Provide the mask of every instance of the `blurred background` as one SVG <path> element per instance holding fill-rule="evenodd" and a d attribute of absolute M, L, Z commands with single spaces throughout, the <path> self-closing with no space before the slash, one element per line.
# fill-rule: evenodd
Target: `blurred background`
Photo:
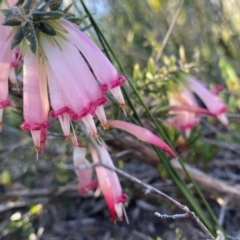
<path fill-rule="evenodd" d="M 239 205 L 240 195 L 240 145 L 239 141 L 240 73 L 240 1 L 234 0 L 185 1 L 171 0 L 86 0 L 86 5 L 112 49 L 125 72 L 155 119 L 161 123 L 165 133 L 184 161 L 185 165 L 203 193 L 220 223 L 226 231 L 229 239 L 240 239 L 240 209 Z M 73 239 L 97 239 L 101 240 L 122 239 L 157 240 L 206 239 L 203 233 L 191 219 L 160 219 L 153 215 L 155 211 L 168 214 L 180 213 L 174 206 L 150 193 L 146 194 L 144 189 L 126 179 L 120 177 L 123 188 L 129 197 L 125 205 L 130 224 L 120 221 L 114 224 L 111 220 L 105 201 L 98 190 L 83 194 L 78 193 L 78 186 L 74 171 L 64 168 L 63 164 L 72 164 L 72 145 L 64 140 L 60 126 L 56 120 L 51 121 L 45 153 L 41 153 L 37 161 L 30 135 L 21 131 L 19 127 L 22 122 L 22 94 L 18 89 L 10 88 L 13 106 L 4 110 L 3 131 L 0 136 L 0 239 L 12 240 L 25 239 L 33 240 L 38 239 L 52 240 Z M 229 129 L 225 128 L 218 120 L 207 117 L 201 118 L 199 125 L 193 129 L 190 137 L 186 138 L 184 134 L 166 125 L 168 100 L 166 93 L 169 81 L 178 81 L 182 72 L 192 74 L 205 83 L 212 91 L 216 85 L 221 85 L 223 89 L 219 94 L 228 107 Z M 116 167 L 163 191 L 183 204 L 188 203 L 150 146 L 143 145 L 133 138 L 113 130 L 104 132 L 99 129 L 100 134 L 107 143 Z M 69 11 L 83 18 L 80 28 L 94 40 L 107 55 L 96 31 L 80 2 L 75 1 Z M 150 121 L 146 111 L 127 82 L 125 89 L 145 127 L 157 133 L 154 124 Z M 124 115 L 114 102 L 109 102 L 105 108 L 109 119 L 123 119 Z M 193 192 L 209 218 L 208 211 L 188 179 L 185 186 Z M 171 161 L 174 168 L 184 180 L 185 175 L 176 161 Z M 84 138 L 78 123 L 73 123 L 79 138 Z M 130 107 L 127 111 L 129 116 L 135 116 Z M 63 8 L 69 6 L 70 2 L 65 0 Z M 116 59 L 112 58 L 113 63 L 118 67 Z"/>

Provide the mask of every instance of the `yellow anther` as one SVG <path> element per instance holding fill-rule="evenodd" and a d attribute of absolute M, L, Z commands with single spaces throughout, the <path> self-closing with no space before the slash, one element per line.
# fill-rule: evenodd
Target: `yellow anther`
<path fill-rule="evenodd" d="M 72 140 L 70 134 L 69 136 L 65 136 L 65 141 L 71 142 Z"/>
<path fill-rule="evenodd" d="M 122 222 L 123 221 L 123 217 L 118 217 L 118 220 Z"/>
<path fill-rule="evenodd" d="M 125 110 L 126 108 L 126 104 L 124 103 L 125 104 L 121 104 L 120 103 L 119 108 L 121 108 L 124 113 L 125 116 L 127 116 L 127 114 Z"/>
<path fill-rule="evenodd" d="M 110 125 L 108 124 L 103 124 L 102 126 L 103 130 L 108 130 L 110 127 Z"/>
<path fill-rule="evenodd" d="M 119 108 L 124 109 L 126 108 L 126 104 L 124 103 L 122 104 L 121 105 L 120 103 Z"/>
<path fill-rule="evenodd" d="M 36 146 L 34 146 L 34 150 L 35 152 L 39 152 L 40 151 L 40 147 Z"/>
<path fill-rule="evenodd" d="M 94 133 L 92 136 L 98 143 L 101 147 L 102 144 L 99 138 L 101 136 L 97 133 Z"/>

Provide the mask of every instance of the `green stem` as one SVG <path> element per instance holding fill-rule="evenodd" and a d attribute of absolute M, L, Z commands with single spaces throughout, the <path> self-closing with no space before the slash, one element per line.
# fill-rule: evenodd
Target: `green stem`
<path fill-rule="evenodd" d="M 195 198 L 187 187 L 185 182 L 181 178 L 173 167 L 163 153 L 158 150 L 159 149 L 154 148 L 157 154 L 162 161 L 164 166 L 169 174 L 172 178 L 179 189 L 186 198 L 189 203 L 193 208 L 196 213 L 204 223 L 211 232 L 212 234 L 216 234 L 214 228 L 209 220 L 206 216 L 203 210 Z M 80 0 L 84 9 L 89 17 L 90 20 L 98 35 L 99 39 L 102 39 L 101 43 L 106 46 L 116 62 L 118 66 L 120 71 L 126 75 L 124 72 L 124 70 L 115 54 L 106 40 L 95 21 L 82 0 Z M 186 175 L 190 180 L 193 184 L 197 192 L 203 201 L 209 212 L 212 218 L 216 223 L 221 230 L 224 231 L 220 225 L 215 215 L 203 194 L 198 186 L 186 169 L 182 160 L 180 158 L 179 161 Z M 131 88 L 146 111 L 150 118 L 153 122 L 160 133 L 163 139 L 172 147 L 171 143 L 157 121 L 151 113 L 139 95 L 132 82 L 128 81 Z M 123 89 L 124 94 L 129 105 L 131 109 L 134 113 L 135 120 L 141 125 L 143 125 L 140 118 L 137 113 L 130 99 L 127 94 L 125 89 Z M 110 57 L 108 51 L 106 51 L 107 56 Z"/>

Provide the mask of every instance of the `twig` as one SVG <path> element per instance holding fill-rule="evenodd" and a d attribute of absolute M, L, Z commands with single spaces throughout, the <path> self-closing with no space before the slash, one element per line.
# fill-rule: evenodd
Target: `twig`
<path fill-rule="evenodd" d="M 210 193 L 214 197 L 219 197 L 231 196 L 231 204 L 233 200 L 237 205 L 240 198 L 240 188 L 236 186 L 230 184 L 222 180 L 212 177 L 201 171 L 187 164 L 184 164 L 188 171 L 197 183 L 204 191 Z M 107 144 L 121 150 L 132 148 L 131 149 L 135 150 L 131 152 L 136 155 L 137 158 L 154 167 L 157 167 L 160 162 L 158 157 L 153 149 L 147 145 L 143 144 L 139 141 L 134 140 L 132 137 L 124 135 L 120 133 L 115 135 L 113 131 L 111 134 L 115 137 L 107 142 Z M 230 166 L 235 167 L 239 169 L 240 165 L 236 159 L 231 161 L 219 161 L 213 162 L 213 166 L 224 166 L 225 163 Z M 181 166 L 178 161 L 171 161 L 172 165 L 175 169 L 181 176 L 186 177 Z"/>
<path fill-rule="evenodd" d="M 57 188 L 59 189 L 49 188 L 40 188 L 38 189 L 24 190 L 8 191 L 0 195 L 0 200 L 5 199 L 9 199 L 19 197 L 23 198 L 24 197 L 34 198 L 36 197 L 51 196 L 56 197 L 60 195 L 66 195 L 72 193 L 77 193 L 79 188 L 77 184 L 68 184 L 68 185 L 61 187 Z M 87 194 L 81 195 L 79 192 L 78 196 L 85 198 L 89 197 L 91 195 L 85 195 Z M 0 210 L 1 212 L 1 207 Z"/>
<path fill-rule="evenodd" d="M 240 197 L 240 189 L 239 187 L 230 185 L 223 181 L 218 179 L 214 179 L 213 177 L 209 176 L 201 171 L 186 164 L 186 167 L 190 173 L 194 178 L 194 179 L 199 185 L 201 187 L 211 194 L 216 195 L 215 193 L 218 193 L 218 196 L 224 197 L 227 196 L 231 196 L 231 199 L 234 200 L 239 201 Z M 176 170 L 184 177 L 186 177 L 182 169 L 180 164 L 176 161 L 171 159 L 171 163 Z"/>
<path fill-rule="evenodd" d="M 183 218 L 189 217 L 188 213 L 181 214 L 177 214 L 171 215 L 161 214 L 157 212 L 153 213 L 156 215 L 154 216 L 158 216 L 157 217 L 165 219 L 168 218 L 174 219 Z"/>
<path fill-rule="evenodd" d="M 148 193 L 151 192 L 152 192 L 166 199 L 185 212 L 184 216 L 185 215 L 187 215 L 193 219 L 206 235 L 208 235 L 212 240 L 216 239 L 213 236 L 204 225 L 200 220 L 195 214 L 194 212 L 190 211 L 188 207 L 184 205 L 183 205 L 177 201 L 161 191 L 155 188 L 150 185 L 143 182 L 137 178 L 115 167 L 111 167 L 102 163 L 99 163 L 91 166 L 100 167 L 104 167 L 112 171 L 114 171 L 120 175 L 128 179 L 133 182 L 134 182 L 147 189 Z M 62 167 L 64 166 L 64 168 L 75 170 L 75 169 L 79 169 L 83 170 L 84 169 L 82 165 L 78 166 L 71 165 L 62 165 Z"/>
<path fill-rule="evenodd" d="M 132 176 L 129 174 L 115 167 L 111 167 L 106 165 L 102 163 L 101 163 L 95 167 L 99 167 L 98 166 L 104 167 L 112 171 L 114 171 L 124 177 L 130 180 L 131 181 L 136 183 L 148 190 L 148 192 L 153 192 L 172 203 L 176 206 L 182 210 L 186 213 L 187 213 L 189 217 L 191 217 L 202 230 L 211 240 L 215 240 L 214 236 L 211 233 L 205 226 L 201 221 L 195 214 L 194 212 L 190 211 L 190 209 L 185 205 L 183 205 L 177 201 L 161 191 L 155 188 L 150 185 L 143 182 L 137 178 Z M 82 131 L 85 132 L 86 135 L 88 139 L 95 148 L 97 152 L 97 144 L 95 140 L 87 133 L 85 128 L 81 128 Z M 76 167 L 72 166 L 73 169 L 76 169 Z M 99 156 L 101 155 L 98 152 Z"/>
<path fill-rule="evenodd" d="M 213 139 L 207 138 L 203 138 L 205 137 L 201 138 L 201 140 L 209 143 L 210 144 L 224 148 L 234 152 L 240 154 L 240 150 L 239 149 L 240 145 L 238 144 L 236 144 L 224 142 L 217 141 Z"/>
<path fill-rule="evenodd" d="M 162 55 L 164 49 L 166 45 L 173 30 L 179 16 L 184 4 L 185 0 L 182 0 L 178 7 L 177 11 L 176 11 L 172 21 L 166 34 L 164 38 L 161 46 L 159 50 L 155 59 L 155 62 L 158 62 Z"/>

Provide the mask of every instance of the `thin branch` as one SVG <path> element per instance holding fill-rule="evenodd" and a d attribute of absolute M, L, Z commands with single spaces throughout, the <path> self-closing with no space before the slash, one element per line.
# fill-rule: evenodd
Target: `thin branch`
<path fill-rule="evenodd" d="M 181 11 L 183 7 L 185 0 L 182 0 L 179 5 L 177 10 L 170 25 L 168 30 L 164 38 L 161 46 L 158 53 L 157 54 L 156 59 L 155 57 L 155 62 L 158 62 L 162 55 L 164 49 L 174 28 Z"/>
<path fill-rule="evenodd" d="M 211 240 L 215 240 L 214 236 L 213 236 L 200 220 L 195 214 L 194 212 L 190 211 L 190 209 L 185 205 L 183 205 L 177 201 L 161 191 L 155 188 L 150 185 L 143 182 L 137 178 L 132 176 L 129 174 L 115 167 L 111 167 L 102 163 L 100 163 L 98 164 L 92 165 L 93 168 L 93 166 L 98 167 L 104 167 L 112 171 L 114 171 L 120 175 L 133 182 L 138 184 L 146 189 L 148 193 L 152 192 L 160 196 L 165 199 L 166 199 L 172 203 L 180 209 L 184 211 L 186 213 L 183 215 L 187 215 L 193 219 L 202 230 Z M 82 165 L 79 166 L 69 165 L 68 166 L 64 165 L 65 168 L 74 170 L 75 169 L 79 169 L 83 170 L 84 169 Z M 96 143 L 92 144 L 95 145 Z M 91 141 L 92 142 L 95 140 Z"/>
<path fill-rule="evenodd" d="M 133 182 L 134 182 L 145 188 L 147 192 L 153 192 L 162 197 L 166 199 L 182 210 L 190 216 L 197 224 L 202 230 L 205 234 L 209 236 L 211 240 L 214 240 L 215 238 L 196 215 L 194 212 L 190 211 L 188 207 L 184 205 L 183 205 L 177 201 L 161 191 L 143 182 L 137 178 L 132 176 L 129 174 L 115 167 L 110 167 L 102 163 L 99 165 L 117 173 Z M 95 148 L 97 152 L 97 144 L 95 140 L 88 134 L 85 128 L 81 127 L 81 130 L 85 133 L 87 138 Z M 74 169 L 75 169 L 74 165 L 73 168 Z M 98 155 L 100 156 L 99 152 Z"/>
<path fill-rule="evenodd" d="M 183 218 L 189 217 L 189 214 L 187 213 L 181 214 L 177 214 L 171 215 L 161 214 L 157 212 L 153 213 L 156 215 L 154 216 L 158 216 L 157 217 L 165 219 L 168 218 L 174 219 Z"/>

